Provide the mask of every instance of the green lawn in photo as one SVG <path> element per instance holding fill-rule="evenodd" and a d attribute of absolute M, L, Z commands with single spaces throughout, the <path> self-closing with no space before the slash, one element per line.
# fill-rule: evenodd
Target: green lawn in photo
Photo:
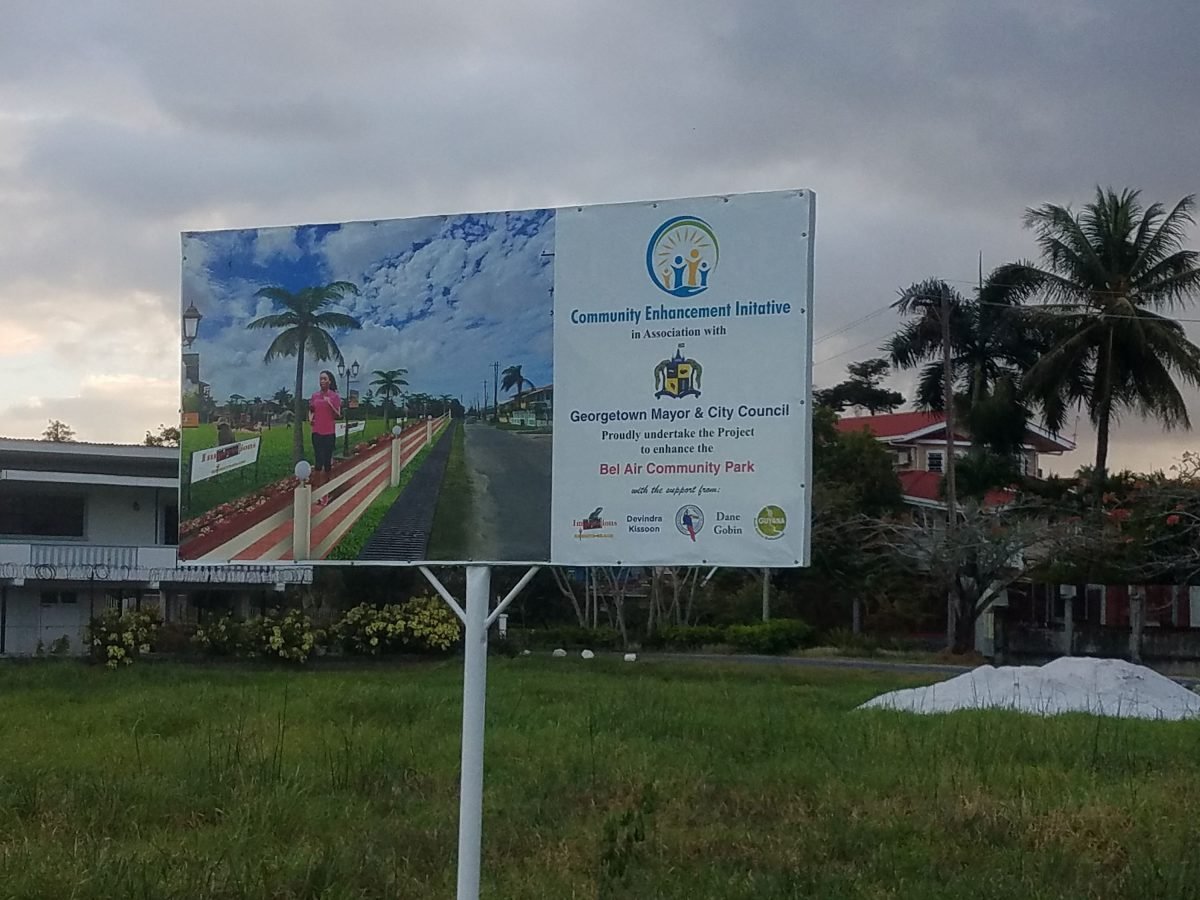
<path fill-rule="evenodd" d="M 1200 722 L 1168 723 L 1072 716 L 1043 719 L 998 711 L 927 717 L 852 708 L 884 690 L 921 683 L 904 674 L 741 666 L 536 658 L 490 659 L 482 894 L 485 898 L 650 898 L 762 900 L 773 898 L 1191 898 L 1199 885 Z M 333 664 L 301 670 L 143 663 L 115 672 L 57 660 L 0 666 L 6 726 L 0 733 L 0 896 L 29 898 L 446 898 L 454 895 L 462 660 L 440 663 Z"/>
<path fill-rule="evenodd" d="M 472 518 L 473 495 L 470 474 L 466 464 L 464 424 L 460 421 L 455 421 L 449 458 L 438 499 L 429 545 L 429 559 L 470 559 L 469 529 Z"/>
<path fill-rule="evenodd" d="M 193 518 L 225 502 L 248 494 L 260 488 L 292 475 L 294 470 L 292 455 L 292 428 L 286 425 L 276 425 L 258 432 L 234 430 L 238 440 L 244 440 L 257 436 L 262 438 L 257 464 L 224 473 L 191 485 L 189 503 L 187 483 L 190 473 L 191 456 L 193 452 L 217 445 L 216 425 L 207 424 L 194 428 L 182 428 L 183 479 L 185 504 L 180 514 L 182 519 Z M 349 444 L 352 451 L 354 445 L 385 433 L 384 420 L 369 419 L 364 431 L 350 434 Z M 305 457 L 310 463 L 314 460 L 308 423 L 303 423 Z M 335 460 L 343 455 L 344 438 L 338 438 Z"/>

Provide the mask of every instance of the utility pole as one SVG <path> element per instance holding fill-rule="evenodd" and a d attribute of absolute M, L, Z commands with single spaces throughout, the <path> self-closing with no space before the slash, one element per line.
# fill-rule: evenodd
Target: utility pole
<path fill-rule="evenodd" d="M 493 416 L 494 420 L 498 421 L 498 375 L 500 363 L 496 360 L 492 365 L 494 374 L 493 397 Z"/>
<path fill-rule="evenodd" d="M 483 388 L 482 398 L 482 403 L 479 410 L 481 420 L 486 421 L 487 417 L 486 405 L 487 395 L 487 383 L 485 378 L 481 381 Z"/>
<path fill-rule="evenodd" d="M 945 469 L 948 522 L 950 532 L 954 532 L 956 525 L 956 484 L 954 458 L 955 442 L 955 420 L 950 316 L 951 310 L 949 290 L 942 292 L 940 314 L 943 350 L 943 401 L 945 416 L 946 443 L 944 469 Z"/>
<path fill-rule="evenodd" d="M 947 519 L 947 541 L 953 540 L 957 522 L 955 455 L 955 425 L 950 316 L 951 308 L 949 287 L 943 285 L 939 315 L 942 335 L 943 353 L 943 397 L 945 433 L 944 470 L 946 482 Z M 952 591 L 947 595 L 947 638 L 949 647 L 954 647 L 957 629 L 955 604 Z"/>

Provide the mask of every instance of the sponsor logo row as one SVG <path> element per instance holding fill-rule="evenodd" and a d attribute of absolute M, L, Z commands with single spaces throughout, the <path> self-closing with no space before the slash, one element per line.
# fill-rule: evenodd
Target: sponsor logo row
<path fill-rule="evenodd" d="M 762 507 L 749 523 L 742 515 L 717 510 L 710 521 L 703 509 L 696 504 L 686 504 L 676 511 L 672 521 L 665 520 L 663 516 L 654 514 L 627 514 L 623 523 L 627 532 L 633 534 L 656 534 L 666 532 L 674 532 L 695 543 L 708 533 L 716 537 L 745 534 L 751 528 L 761 539 L 774 540 L 783 536 L 787 527 L 787 515 L 781 507 L 772 504 Z M 578 540 L 611 539 L 622 524 L 615 519 L 605 517 L 603 507 L 597 507 L 586 516 L 571 521 Z"/>

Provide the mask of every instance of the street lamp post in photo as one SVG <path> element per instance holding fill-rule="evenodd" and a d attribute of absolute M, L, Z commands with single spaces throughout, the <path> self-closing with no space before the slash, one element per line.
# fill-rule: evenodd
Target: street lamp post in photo
<path fill-rule="evenodd" d="M 339 377 L 344 379 L 345 401 L 347 412 L 344 418 L 344 457 L 349 458 L 349 437 L 350 423 L 348 415 L 352 383 L 359 376 L 360 367 L 357 359 L 347 368 L 344 360 L 339 360 L 337 369 Z"/>
<path fill-rule="evenodd" d="M 182 328 L 183 342 L 184 346 L 190 349 L 197 335 L 199 322 L 202 320 L 203 316 L 195 306 L 194 303 L 189 303 L 189 307 L 182 313 Z"/>

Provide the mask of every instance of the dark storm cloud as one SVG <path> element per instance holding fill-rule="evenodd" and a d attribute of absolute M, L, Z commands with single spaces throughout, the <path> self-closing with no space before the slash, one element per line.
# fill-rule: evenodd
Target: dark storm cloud
<path fill-rule="evenodd" d="M 1031 236 L 1019 226 L 1024 207 L 1044 202 L 1085 203 L 1095 183 L 1141 186 L 1148 200 L 1171 202 L 1200 187 L 1194 155 L 1200 8 L 1189 2 L 871 2 L 520 3 L 491 6 L 297 2 L 168 4 L 115 0 L 85 4 L 15 0 L 0 30 L 0 326 L 49 352 L 13 351 L 0 360 L 0 378 L 36 383 L 45 397 L 78 395 L 88 376 L 139 377 L 169 386 L 177 375 L 79 349 L 167 342 L 179 290 L 179 231 L 511 208 L 804 186 L 818 191 L 816 382 L 837 380 L 846 363 L 872 354 L 898 322 L 890 312 L 874 315 L 904 284 L 937 274 L 969 292 L 981 250 L 986 267 L 1035 252 Z M 1114 453 L 1132 463 L 1179 446 L 1151 425 L 1126 417 Z M 135 295 L 162 315 L 119 315 L 122 298 Z M 54 305 L 68 299 L 72 329 L 54 329 Z M 37 359 L 56 360 L 53 371 L 36 374 Z"/>

